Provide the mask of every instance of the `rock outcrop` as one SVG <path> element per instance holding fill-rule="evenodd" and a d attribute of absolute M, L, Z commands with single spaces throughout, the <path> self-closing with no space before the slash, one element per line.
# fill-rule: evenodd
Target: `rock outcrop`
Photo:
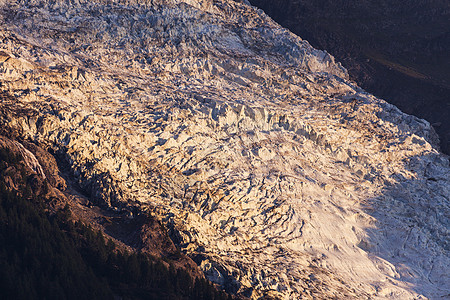
<path fill-rule="evenodd" d="M 393 106 L 365 92 L 348 79 L 347 71 L 327 53 L 313 48 L 308 43 L 275 23 L 262 12 L 243 1 L 220 0 L 210 1 L 68 1 L 8 1 L 0 9 L 0 88 L 2 93 L 0 124 L 20 136 L 52 151 L 69 167 L 74 181 L 95 204 L 114 210 L 149 211 L 171 230 L 172 240 L 202 268 L 206 276 L 231 292 L 255 298 L 266 296 L 289 299 L 306 298 L 438 298 L 449 294 L 448 218 L 450 190 L 448 158 L 437 151 L 438 138 L 428 122 L 405 114 Z"/>

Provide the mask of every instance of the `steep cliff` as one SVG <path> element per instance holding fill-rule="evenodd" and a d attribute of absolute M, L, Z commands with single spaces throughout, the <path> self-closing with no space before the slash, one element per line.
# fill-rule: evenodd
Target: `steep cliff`
<path fill-rule="evenodd" d="M 348 79 L 347 71 L 327 53 L 313 48 L 305 41 L 275 23 L 262 12 L 246 3 L 228 0 L 182 1 L 24 1 L 5 1 L 0 14 L 0 88 L 2 92 L 0 124 L 24 139 L 30 140 L 51 151 L 67 166 L 75 183 L 94 204 L 117 211 L 147 211 L 170 228 L 171 239 L 199 265 L 207 277 L 231 292 L 250 297 L 303 298 L 394 298 L 441 297 L 449 294 L 448 215 L 450 188 L 448 158 L 437 151 L 438 138 L 428 122 L 403 113 L 395 107 L 365 92 Z"/>

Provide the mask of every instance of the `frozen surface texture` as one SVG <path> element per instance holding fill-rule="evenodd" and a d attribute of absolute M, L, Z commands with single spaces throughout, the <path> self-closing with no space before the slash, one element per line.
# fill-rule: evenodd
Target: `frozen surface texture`
<path fill-rule="evenodd" d="M 80 188 L 98 204 L 116 209 L 133 206 L 137 209 L 148 210 L 173 229 L 173 238 L 183 250 L 197 261 L 208 277 L 230 291 L 257 298 L 267 296 L 285 299 L 336 298 L 442 299 L 449 296 L 449 219 L 450 173 L 448 158 L 438 152 L 436 134 L 426 121 L 404 114 L 395 107 L 366 93 L 348 80 L 346 71 L 328 53 L 314 49 L 305 41 L 282 28 L 246 1 L 217 0 L 155 1 L 83 1 L 15 1 L 1 0 L 0 5 L 0 124 L 52 151 L 66 162 Z"/>

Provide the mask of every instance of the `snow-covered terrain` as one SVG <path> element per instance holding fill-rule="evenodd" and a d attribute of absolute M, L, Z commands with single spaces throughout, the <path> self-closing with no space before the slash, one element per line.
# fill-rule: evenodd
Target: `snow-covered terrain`
<path fill-rule="evenodd" d="M 436 134 L 427 122 L 402 113 L 395 107 L 366 93 L 348 80 L 346 70 L 326 52 L 313 49 L 308 43 L 276 24 L 262 12 L 244 1 L 220 0 L 145 0 L 141 1 L 73 0 L 0 0 L 0 91 L 2 95 L 0 124 L 64 157 L 80 187 L 98 204 L 116 209 L 138 209 L 150 211 L 174 231 L 173 237 L 183 251 L 196 259 L 208 278 L 230 291 L 254 298 L 269 296 L 285 299 L 336 298 L 442 299 L 450 295 L 449 221 L 450 171 L 448 158 L 438 152 Z"/>

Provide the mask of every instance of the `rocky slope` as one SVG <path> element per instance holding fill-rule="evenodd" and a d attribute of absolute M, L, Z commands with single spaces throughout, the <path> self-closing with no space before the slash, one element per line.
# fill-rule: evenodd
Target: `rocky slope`
<path fill-rule="evenodd" d="M 54 153 L 69 169 L 78 187 L 96 204 L 117 211 L 149 211 L 170 229 L 172 240 L 201 267 L 206 276 L 231 292 L 250 297 L 301 298 L 437 298 L 449 295 L 448 217 L 450 188 L 448 158 L 437 151 L 438 140 L 429 122 L 405 114 L 393 106 L 365 92 L 348 79 L 347 71 L 327 53 L 313 48 L 305 41 L 276 24 L 261 11 L 244 2 L 227 0 L 183 1 L 67 1 L 3 1 L 0 14 L 0 86 L 2 94 L 0 125 Z"/>
<path fill-rule="evenodd" d="M 321 1 L 291 0 L 270 1 L 266 0 L 251 0 L 252 4 L 262 9 L 276 21 L 296 34 L 308 40 L 314 47 L 327 50 L 343 63 L 351 78 L 368 91 L 399 107 L 404 112 L 426 119 L 433 125 L 441 140 L 441 148 L 444 153 L 450 154 L 450 123 L 448 119 L 450 112 L 450 61 L 448 57 L 450 50 L 450 2 L 445 0 L 415 0 L 391 1 L 387 0 L 369 1 L 325 0 Z"/>

